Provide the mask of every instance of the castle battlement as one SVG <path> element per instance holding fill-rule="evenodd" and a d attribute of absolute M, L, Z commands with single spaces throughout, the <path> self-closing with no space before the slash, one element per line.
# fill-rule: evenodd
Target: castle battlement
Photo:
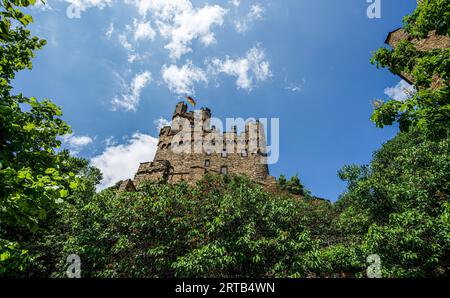
<path fill-rule="evenodd" d="M 211 122 L 211 111 L 207 108 L 201 108 L 199 112 L 189 111 L 186 103 L 180 102 L 176 105 L 172 118 L 172 125 L 163 127 L 160 131 L 158 145 L 153 162 L 141 163 L 133 180 L 124 181 L 121 186 L 121 190 L 132 190 L 139 187 L 140 182 L 148 180 L 163 181 L 170 183 L 176 183 L 180 181 L 186 181 L 191 184 L 199 180 L 207 173 L 244 175 L 259 183 L 266 184 L 274 183 L 275 179 L 270 176 L 266 160 L 266 139 L 263 125 L 257 120 L 244 123 L 244 128 L 243 132 L 237 133 L 237 125 L 232 126 L 231 131 L 220 132 Z"/>
<path fill-rule="evenodd" d="M 237 127 L 235 124 L 230 131 L 221 132 L 213 125 L 211 125 L 211 111 L 207 108 L 202 108 L 199 113 L 192 111 L 187 112 L 187 105 L 181 102 L 176 105 L 175 110 L 173 114 L 171 126 L 165 126 L 160 131 L 158 149 L 163 150 L 173 150 L 175 146 L 192 147 L 186 149 L 199 154 L 198 147 L 202 147 L 202 150 L 206 153 L 208 149 L 211 151 L 219 153 L 226 149 L 227 153 L 241 153 L 245 150 L 251 153 L 265 154 L 266 148 L 264 128 L 258 120 L 245 122 L 245 128 L 243 132 L 237 133 Z M 174 138 L 177 134 L 178 138 Z"/>

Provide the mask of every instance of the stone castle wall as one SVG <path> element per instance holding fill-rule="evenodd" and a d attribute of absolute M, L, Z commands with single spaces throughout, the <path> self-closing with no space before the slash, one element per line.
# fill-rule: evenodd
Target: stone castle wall
<path fill-rule="evenodd" d="M 450 47 L 450 37 L 446 35 L 440 35 L 436 34 L 436 31 L 431 31 L 426 38 L 419 39 L 413 38 L 403 29 L 397 29 L 389 34 L 385 42 L 390 45 L 394 48 L 403 40 L 408 40 L 414 44 L 419 51 L 427 51 L 435 49 L 444 49 Z"/>
<path fill-rule="evenodd" d="M 176 106 L 171 125 L 163 127 L 160 132 L 158 146 L 153 162 L 141 163 L 133 180 L 127 180 L 122 183 L 122 188 L 126 190 L 133 190 L 133 187 L 138 188 L 140 183 L 147 180 L 175 183 L 185 181 L 192 184 L 199 180 L 207 173 L 244 175 L 261 184 L 275 184 L 275 179 L 270 176 L 266 160 L 266 144 L 264 126 L 258 121 L 245 123 L 245 131 L 238 134 L 237 128 L 233 127 L 232 131 L 222 133 L 210 125 L 211 111 L 205 108 L 201 109 L 200 113 L 188 112 L 186 103 L 180 102 Z"/>
<path fill-rule="evenodd" d="M 418 51 L 428 51 L 436 49 L 443 49 L 450 48 L 450 37 L 446 35 L 440 35 L 436 34 L 436 31 L 431 31 L 426 38 L 417 39 L 412 37 L 403 29 L 398 29 L 394 31 L 389 33 L 387 37 L 385 42 L 391 46 L 392 48 L 396 48 L 402 40 L 407 40 L 411 42 L 416 47 Z M 443 86 L 444 82 L 440 81 L 438 77 L 434 77 L 431 85 L 433 89 L 435 89 Z M 402 73 L 401 77 L 412 85 L 416 81 L 412 75 L 406 73 Z"/>

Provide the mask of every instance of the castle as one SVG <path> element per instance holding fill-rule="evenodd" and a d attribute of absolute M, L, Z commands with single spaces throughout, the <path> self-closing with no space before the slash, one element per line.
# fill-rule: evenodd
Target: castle
<path fill-rule="evenodd" d="M 185 102 L 178 102 L 173 114 L 171 126 L 165 126 L 160 131 L 158 144 L 154 160 L 150 162 L 141 163 L 133 179 L 122 181 L 119 187 L 119 191 L 133 191 L 139 188 L 141 182 L 150 180 L 171 183 L 176 183 L 182 181 L 192 184 L 199 180 L 207 173 L 244 175 L 264 186 L 274 185 L 276 181 L 274 177 L 270 176 L 267 163 L 266 144 L 265 134 L 263 125 L 258 120 L 245 123 L 245 130 L 238 134 L 237 126 L 233 126 L 231 131 L 221 133 L 211 122 L 211 111 L 207 108 L 201 108 L 199 112 L 188 111 Z"/>

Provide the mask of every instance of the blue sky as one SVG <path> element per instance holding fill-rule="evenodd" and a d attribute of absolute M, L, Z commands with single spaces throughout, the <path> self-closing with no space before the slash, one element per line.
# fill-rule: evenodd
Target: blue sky
<path fill-rule="evenodd" d="M 177 0 L 172 1 L 152 0 L 48 0 L 48 6 L 31 9 L 35 22 L 31 27 L 33 33 L 47 40 L 47 46 L 37 53 L 32 70 L 19 73 L 14 83 L 16 90 L 40 99 L 49 98 L 63 108 L 64 118 L 73 128 L 73 135 L 64 137 L 64 145 L 78 155 L 89 159 L 105 173 L 104 186 L 133 175 L 140 161 L 151 161 L 158 134 L 157 123 L 171 118 L 175 104 L 187 93 L 195 96 L 199 106 L 208 106 L 215 117 L 280 118 L 280 159 L 269 167 L 273 176 L 297 174 L 314 195 L 335 201 L 345 189 L 345 183 L 338 179 L 337 172 L 343 165 L 369 163 L 374 151 L 398 132 L 396 127 L 376 128 L 370 120 L 372 99 L 402 98 L 402 88 L 407 87 L 399 78 L 370 64 L 371 52 L 382 46 L 388 32 L 400 27 L 403 16 L 413 11 L 416 0 L 381 0 L 381 19 L 368 19 L 366 11 L 369 4 L 364 0 L 282 0 L 201 1 Z M 79 18 L 69 18 L 66 10 L 69 6 L 79 10 Z"/>

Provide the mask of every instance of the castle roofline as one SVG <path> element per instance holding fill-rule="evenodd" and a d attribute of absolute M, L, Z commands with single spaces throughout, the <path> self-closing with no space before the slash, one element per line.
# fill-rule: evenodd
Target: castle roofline
<path fill-rule="evenodd" d="M 400 30 L 402 30 L 401 26 L 400 28 L 398 28 L 388 33 L 388 34 L 384 42 L 385 44 L 390 45 L 389 42 L 390 39 L 392 35 L 393 34 L 399 31 Z"/>

